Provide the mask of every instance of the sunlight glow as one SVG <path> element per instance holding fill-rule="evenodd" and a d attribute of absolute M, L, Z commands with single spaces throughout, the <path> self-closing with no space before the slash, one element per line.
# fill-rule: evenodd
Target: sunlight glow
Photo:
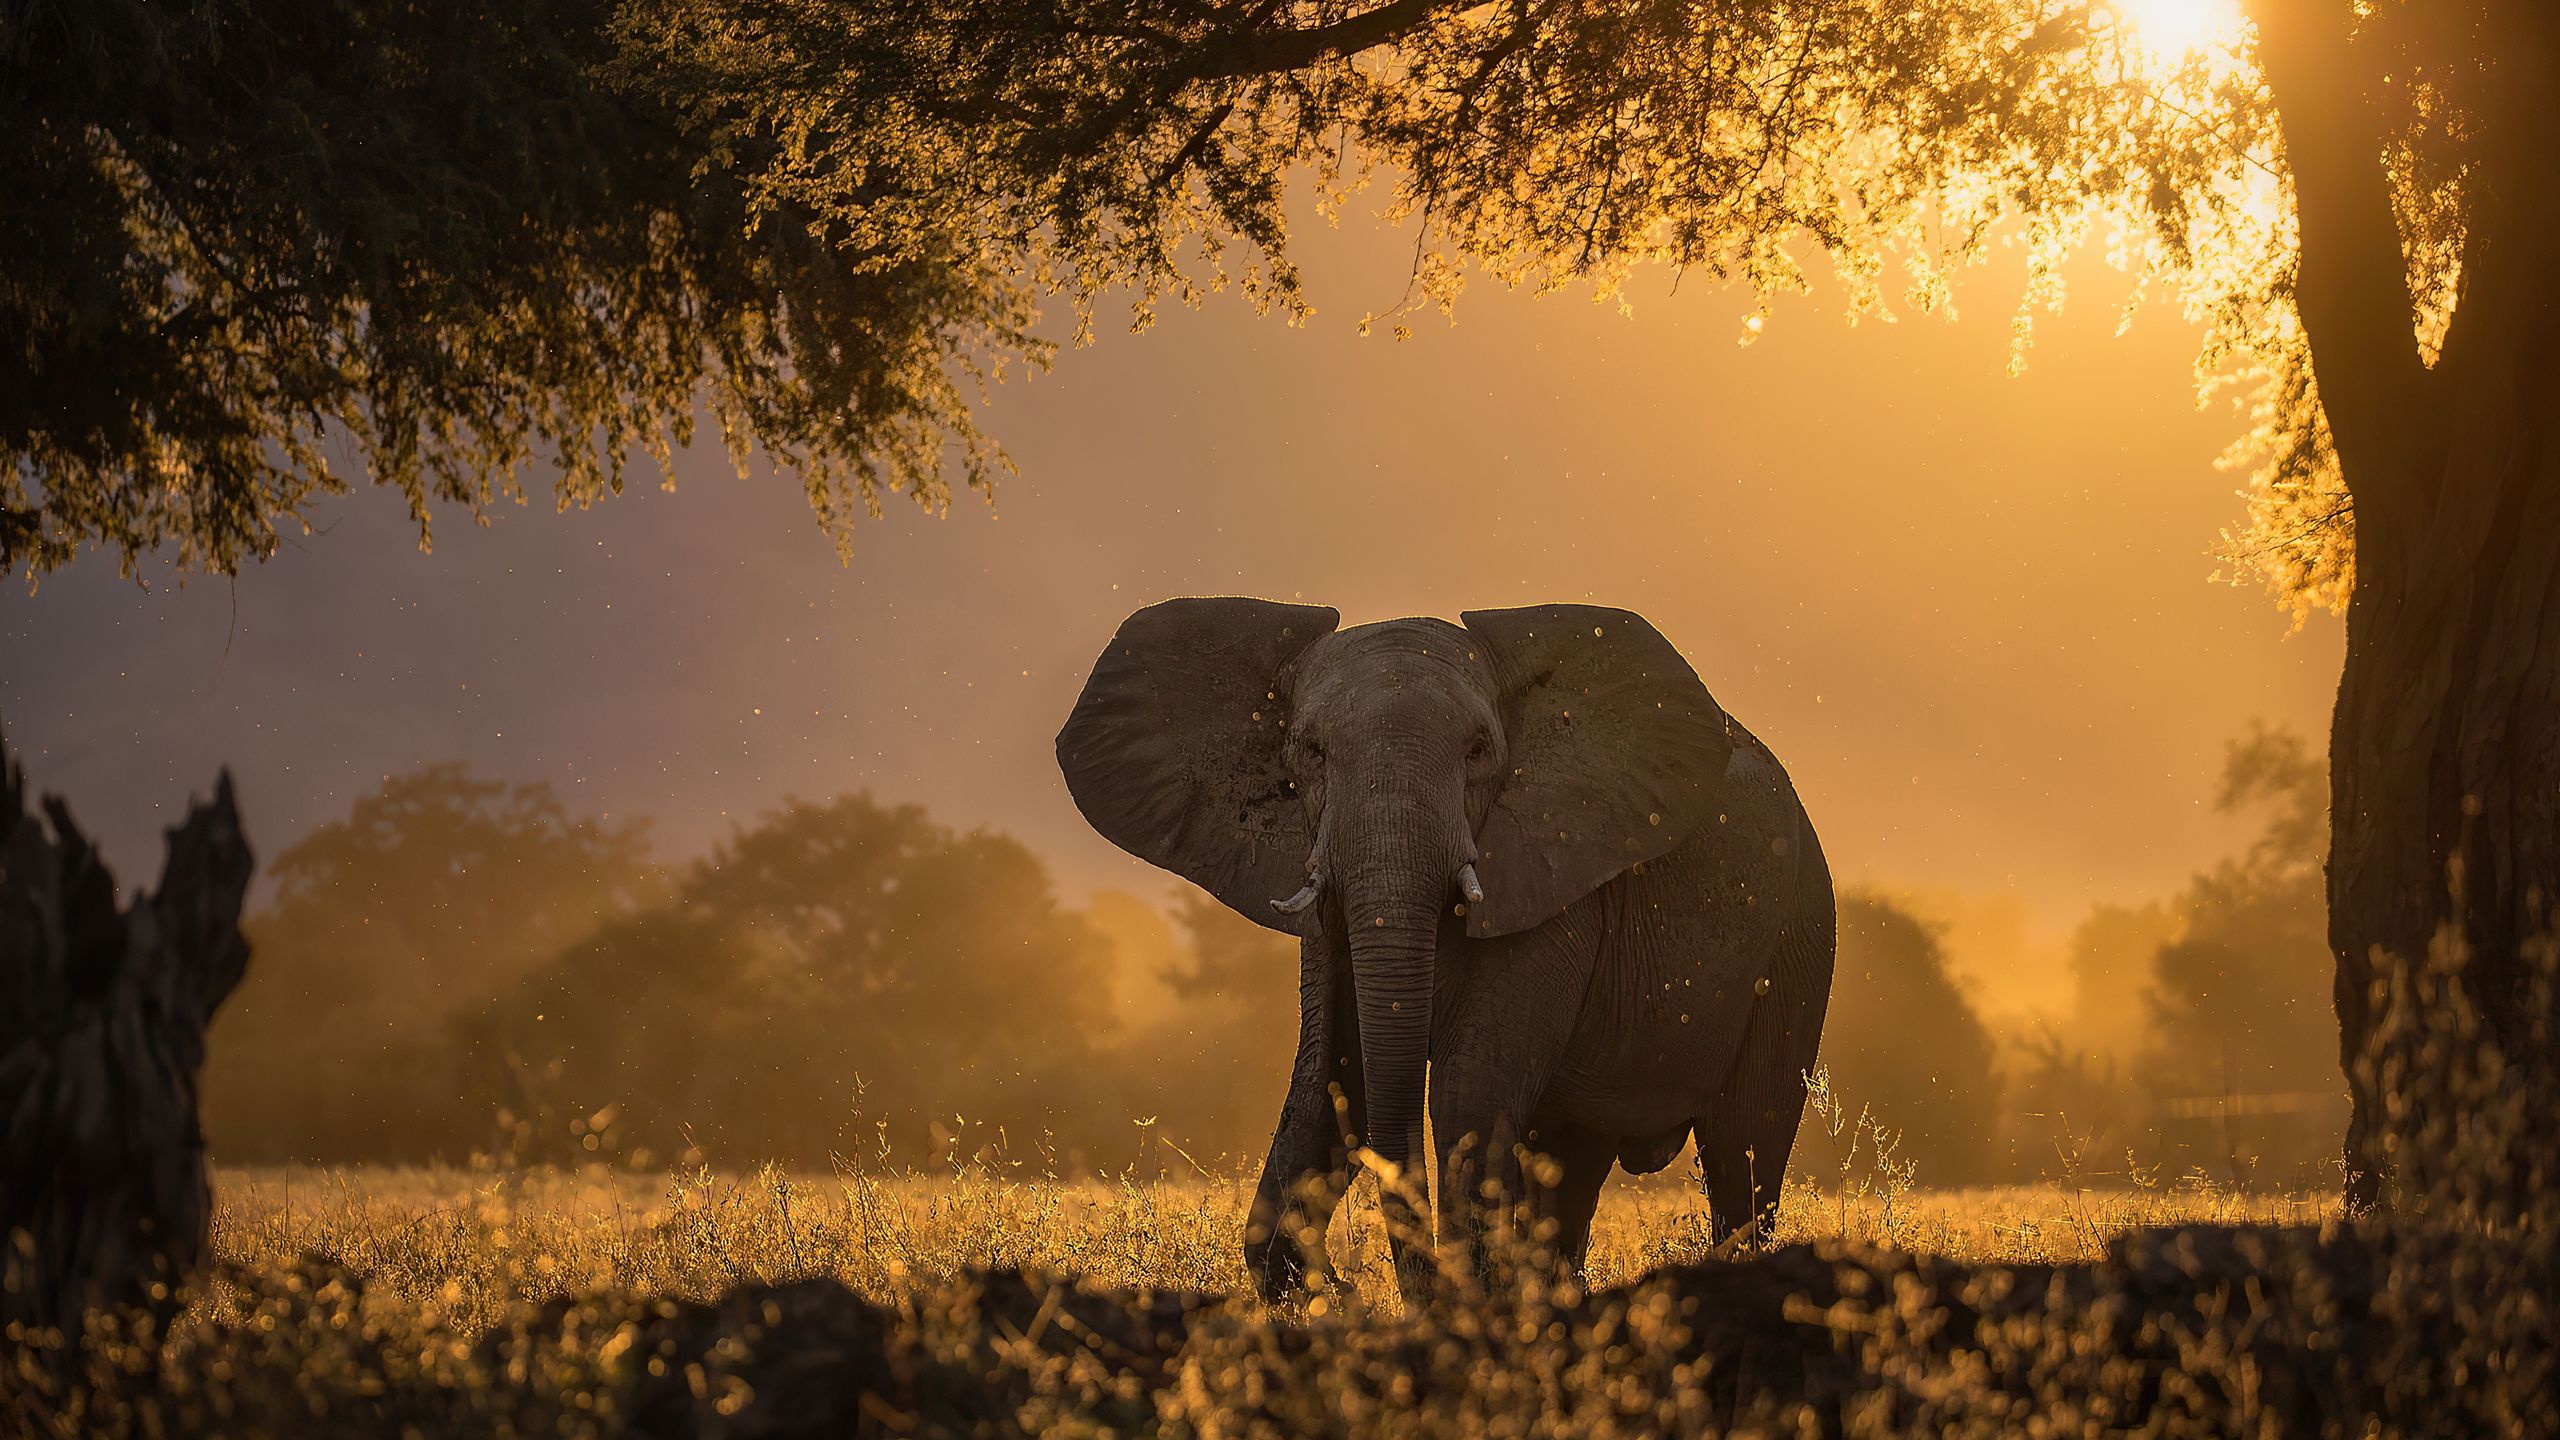
<path fill-rule="evenodd" d="M 2174 63 L 2197 51 L 2236 42 L 2243 23 L 2237 0 L 2111 0 L 2111 8 L 2131 29 L 2144 51 L 2158 61 Z"/>

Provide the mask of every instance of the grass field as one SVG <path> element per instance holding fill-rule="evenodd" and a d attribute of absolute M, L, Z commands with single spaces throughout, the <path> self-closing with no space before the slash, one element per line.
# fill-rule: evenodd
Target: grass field
<path fill-rule="evenodd" d="M 2115 1185 L 2079 1152 L 2054 1152 L 2070 1182 L 1965 1192 L 1920 1190 L 1893 1134 L 1811 1086 L 1809 1130 L 1765 1254 L 1715 1254 L 1700 1196 L 1679 1168 L 1605 1192 L 1585 1285 L 1548 1283 L 1533 1269 L 1481 1290 L 1457 1276 L 1412 1310 L 1393 1295 L 1375 1186 L 1356 1187 L 1331 1235 L 1341 1288 L 1282 1312 L 1253 1299 L 1238 1255 L 1248 1178 L 1201 1169 L 1171 1147 L 1159 1174 L 1072 1181 L 1005 1164 L 918 1175 L 878 1156 L 841 1158 L 829 1170 L 218 1169 L 210 1265 L 158 1311 L 91 1315 L 87 1333 L 0 1349 L 0 1436 L 802 1436 L 1593 1437 L 1730 1434 L 1816 1436 L 2560 1436 L 2560 1219 L 2541 1160 L 2555 1082 L 2474 1042 L 2453 967 L 2418 975 L 2451 998 L 2396 1011 L 2389 1045 L 2371 1057 L 2399 1167 L 2374 1212 L 2345 1220 L 2325 1197 L 2276 1196 L 2198 1183 Z"/>
<path fill-rule="evenodd" d="M 1746 1266 L 1712 1261 L 1702 1201 L 1679 1173 L 1611 1184 L 1597 1221 L 1587 1292 L 1538 1288 L 1408 1313 L 1392 1292 L 1378 1202 L 1364 1183 L 1337 1216 L 1332 1245 L 1345 1290 L 1285 1315 L 1251 1298 L 1238 1253 L 1248 1176 L 1069 1181 L 986 1168 L 929 1176 L 845 1164 L 833 1173 L 294 1168 L 217 1170 L 213 1265 L 181 1314 L 156 1337 L 91 1336 L 85 1378 L 64 1403 L 37 1399 L 38 1371 L 0 1395 L 0 1432 L 53 1435 L 1120 1436 L 1416 1436 L 1887 1435 L 2364 1433 L 2368 1413 L 2421 1416 L 2374 1433 L 2537 1433 L 2511 1417 L 2545 1414 L 2547 1318 L 2534 1303 L 2483 1305 L 2510 1250 L 2380 1248 L 2322 1200 L 2192 1186 L 1924 1191 L 1854 1176 L 1844 1190 L 1800 1180 L 1786 1192 L 1776 1250 Z M 2445 1375 L 2493 1378 L 2478 1398 L 2444 1389 Z"/>
<path fill-rule="evenodd" d="M 981 1267 L 1016 1267 L 1084 1278 L 1105 1287 L 1247 1292 L 1238 1248 L 1252 1176 L 1075 1182 L 981 1170 L 930 1177 L 862 1172 L 641 1176 L 609 1171 L 296 1168 L 218 1171 L 214 1247 L 226 1271 L 277 1272 L 311 1259 L 365 1281 L 371 1303 L 413 1325 L 471 1333 L 498 1321 L 512 1305 L 598 1291 L 708 1298 L 732 1287 L 829 1276 L 883 1303 Z M 1865 1241 L 1979 1264 L 2096 1261 L 2114 1239 L 2137 1227 L 2232 1222 L 2317 1223 L 2335 1202 L 2192 1185 L 2147 1189 L 2082 1189 L 2051 1185 L 1963 1191 L 1825 1191 L 1799 1181 L 1785 1194 L 1778 1241 Z M 1678 1172 L 1611 1182 L 1595 1225 L 1587 1279 L 1595 1289 L 1708 1254 L 1705 1203 Z M 1377 1313 L 1397 1310 L 1374 1184 L 1363 1183 L 1337 1215 L 1331 1242 L 1337 1271 Z M 234 1301 L 219 1284 L 202 1301 L 218 1314 Z"/>

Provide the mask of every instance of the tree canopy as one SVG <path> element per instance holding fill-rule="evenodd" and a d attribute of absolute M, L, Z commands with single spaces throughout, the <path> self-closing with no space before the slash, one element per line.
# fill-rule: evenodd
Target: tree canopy
<path fill-rule="evenodd" d="M 618 22 L 625 58 L 697 121 L 782 137 L 762 175 L 768 190 L 850 223 L 904 229 L 956 208 L 1023 271 L 1090 304 L 1107 286 L 1134 288 L 1141 325 L 1159 299 L 1234 282 L 1258 303 L 1297 312 L 1306 304 L 1287 252 L 1289 190 L 1303 176 L 1336 211 L 1359 181 L 1384 177 L 1387 214 L 1417 229 L 1412 307 L 1453 302 L 1469 262 L 1505 284 L 1617 288 L 1638 265 L 1665 266 L 1747 286 L 1760 300 L 1809 285 L 1819 254 L 1857 315 L 1948 306 L 1952 276 L 2004 233 L 2028 240 L 2032 282 L 2017 324 L 2060 297 L 2060 260 L 2094 242 L 2134 274 L 2132 296 L 2165 292 L 2207 327 L 2199 376 L 2244 402 L 2233 459 L 2252 474 L 2253 516 L 2225 539 L 2231 555 L 2297 605 L 2342 605 L 2353 583 L 2350 507 L 2313 371 L 2303 300 L 2330 319 L 2332 386 L 2375 401 L 2443 351 L 2483 196 L 2520 143 L 2514 67 L 2495 66 L 2501 44 L 2542 41 L 2528 6 L 2258 0 L 2218 32 L 2145 35 L 2142 0 L 2072 4 L 2046 0 L 1299 0 L 1295 2 L 934 0 L 849 7 L 823 0 L 636 0 Z M 2306 203 L 2338 248 L 2304 288 L 2300 217 Z M 2304 136 L 2288 140 L 2270 77 L 2282 72 Z"/>
<path fill-rule="evenodd" d="M 615 489 L 633 450 L 667 458 L 704 400 L 736 452 L 760 445 L 801 476 L 832 533 L 889 489 L 941 504 L 951 475 L 984 487 L 1003 461 L 970 421 L 968 379 L 1049 352 L 1034 327 L 1038 294 L 1065 291 L 1085 326 L 1107 292 L 1128 286 L 1142 325 L 1158 303 L 1233 283 L 1266 308 L 1306 310 L 1288 247 L 1290 195 L 1302 181 L 1338 210 L 1361 181 L 1384 176 L 1385 211 L 1418 231 L 1412 308 L 1455 301 L 1468 262 L 1506 284 L 1619 286 L 1638 265 L 1675 266 L 1770 295 L 1808 285 L 1819 254 L 1857 314 L 1946 307 L 1953 275 L 2003 232 L 2031 242 L 2029 311 L 2059 298 L 2059 260 L 2092 241 L 2208 324 L 2202 374 L 2245 389 L 2256 514 L 2228 546 L 2300 604 L 2341 602 L 2351 572 L 2345 503 L 2299 324 L 2292 170 L 2250 30 L 2151 47 L 2117 7 L 2036 0 L 1580 0 L 1137 0 L 638 0 L 418 8 L 361 0 L 161 7 L 114 0 L 96 7 L 19 6 L 0 27 L 13 222 L 0 222 L 2 348 L 0 542 L 13 569 L 49 568 L 86 540 L 224 570 L 263 551 L 311 493 L 367 477 L 403 488 L 424 527 L 430 499 L 485 505 L 536 458 L 556 459 L 563 504 Z M 2476 39 L 2404 2 L 2370 6 L 2353 39 L 2381 84 L 2358 102 L 2391 152 L 2390 182 L 2422 343 L 2440 341 L 2462 238 L 2481 89 Z M 2344 4 L 2266 0 L 2283 17 L 2349 30 Z"/>
<path fill-rule="evenodd" d="M 416 5 L 393 0 L 9 2 L 0 14 L 0 404 L 0 567 L 32 574 L 63 564 L 85 543 L 219 572 L 267 554 L 313 495 L 370 481 L 402 490 L 425 538 L 431 501 L 458 502 L 476 514 L 544 462 L 564 506 L 617 490 L 637 454 L 666 465 L 707 408 L 739 463 L 758 447 L 803 482 L 820 522 L 836 535 L 891 490 L 940 506 L 951 474 L 983 487 L 1001 460 L 971 423 L 966 382 L 1008 356 L 1041 356 L 1023 284 L 949 211 L 889 232 L 809 210 L 769 184 L 786 136 L 731 127 L 620 78 L 611 0 Z"/>

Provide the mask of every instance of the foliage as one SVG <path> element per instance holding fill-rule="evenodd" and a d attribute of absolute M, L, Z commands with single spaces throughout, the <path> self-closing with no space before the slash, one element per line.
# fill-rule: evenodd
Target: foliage
<path fill-rule="evenodd" d="M 412 499 L 487 504 L 539 450 L 559 458 L 564 504 L 617 488 L 626 452 L 684 443 L 703 392 L 736 452 L 756 443 L 799 472 L 831 533 L 890 488 L 939 506 L 948 441 L 972 487 L 1002 463 L 971 424 L 961 379 L 1048 354 L 1032 327 L 1039 294 L 1065 290 L 1086 333 L 1105 293 L 1126 286 L 1142 327 L 1160 302 L 1235 283 L 1260 307 L 1309 313 L 1288 249 L 1290 194 L 1310 182 L 1330 214 L 1374 175 L 1390 177 L 1385 213 L 1416 227 L 1414 287 L 1387 320 L 1457 299 L 1469 261 L 1504 284 L 1617 288 L 1641 265 L 1740 282 L 1756 297 L 1745 339 L 1823 255 L 1853 316 L 1949 309 L 1954 275 L 2011 236 L 2030 254 L 2019 356 L 2071 250 L 2091 244 L 2205 325 L 2199 382 L 2240 405 L 2250 517 L 2223 537 L 2226 560 L 2303 607 L 2342 604 L 2352 582 L 2351 514 L 2295 307 L 2299 246 L 2290 167 L 2252 29 L 2170 54 L 2108 7 L 2023 0 L 1579 0 L 1569 3 L 910 0 L 563 0 L 526 10 L 308 0 L 251 14 L 233 0 L 174 10 L 122 0 L 96 7 L 22 6 L 0 22 L 1 110 L 17 224 L 0 223 L 9 272 L 0 449 L 9 459 L 0 559 L 40 570 L 88 539 L 224 570 L 264 550 L 310 492 L 347 483 L 332 435 Z M 2412 321 L 2432 361 L 2457 297 L 2488 71 L 2461 16 L 2402 1 L 2371 6 L 2354 35 L 2409 269 Z"/>
<path fill-rule="evenodd" d="M 2391 1347 L 2376 1369 L 2387 1406 L 2402 1413 L 2431 1415 L 2434 1433 L 2553 1433 L 2560 1430 L 2560 1230 L 2560 1174 L 2554 1174 L 2547 1140 L 2560 1126 L 2560 1059 L 2543 1035 L 2528 1036 L 2526 1050 L 2504 1050 L 2479 1003 L 2478 955 L 2455 926 L 2446 925 L 2421 957 L 2389 957 L 2375 978 L 2377 1024 L 2352 1061 L 2358 1082 L 2377 1098 L 2379 1150 L 2392 1167 L 2376 1203 L 2377 1225 L 2390 1239 L 2378 1311 Z M 2515 975 L 2530 1015 L 2549 1015 L 2560 998 L 2560 930 L 2528 938 Z"/>
<path fill-rule="evenodd" d="M 1139 975 L 1087 915 L 1061 907 L 1040 859 L 1002 835 L 951 832 L 914 807 L 881 806 L 862 796 L 787 805 L 670 877 L 651 860 L 646 822 L 574 815 L 545 784 L 507 786 L 440 764 L 394 778 L 284 853 L 270 870 L 274 898 L 247 923 L 257 949 L 247 985 L 215 1023 L 204 1110 L 220 1153 L 240 1160 L 457 1161 L 478 1153 L 822 1158 L 876 1149 L 884 1124 L 916 1152 L 955 1162 L 983 1152 L 1046 1170 L 1260 1154 L 1296 1042 L 1294 945 L 1208 902 L 1174 901 L 1182 942 L 1165 934 L 1158 975 Z M 1114 997 L 1133 978 L 1167 993 L 1150 1014 L 1124 1015 Z"/>
<path fill-rule="evenodd" d="M 2150 976 L 2158 952 L 2177 938 L 2185 924 L 2173 901 L 2155 900 L 2139 905 L 2094 904 L 2075 928 L 2068 942 L 2072 1001 L 2065 1028 L 2076 1043 L 2117 1058 L 2130 1057 L 2144 1046 L 2151 1031 Z"/>
<path fill-rule="evenodd" d="M 777 137 L 690 121 L 653 94 L 609 82 L 611 0 L 417 5 L 378 0 L 11 2 L 0 13 L 0 384 L 0 568 L 36 573 L 64 563 L 84 541 L 118 549 L 128 570 L 160 546 L 177 565 L 226 572 L 269 551 L 311 496 L 366 479 L 404 492 L 425 540 L 432 500 L 486 510 L 536 460 L 557 466 L 556 500 L 582 505 L 619 488 L 635 450 L 666 468 L 706 405 L 742 467 L 752 446 L 799 475 L 822 525 L 842 543 L 855 511 L 900 488 L 938 508 L 948 467 L 983 488 L 1000 462 L 970 421 L 966 383 L 1014 356 L 1042 357 L 1021 283 L 949 212 L 890 237 L 764 194 Z"/>
<path fill-rule="evenodd" d="M 261 1159 L 330 1155 L 416 1156 L 421 1135 L 473 1122 L 456 1112 L 463 1075 L 457 1058 L 446 1053 L 444 1022 L 516 982 L 596 926 L 654 901 L 664 882 L 650 855 L 647 822 L 571 816 L 547 782 L 506 785 L 444 763 L 386 779 L 342 820 L 322 825 L 277 857 L 267 870 L 273 898 L 246 922 L 256 956 L 243 987 L 212 1025 L 205 1103 L 209 1127 L 225 1155 Z"/>
<path fill-rule="evenodd" d="M 1291 182 L 1307 176 L 1331 213 L 1373 175 L 1390 176 L 1386 214 L 1416 227 L 1414 286 L 1388 319 L 1455 302 L 1469 261 L 1503 284 L 1617 290 L 1642 265 L 1740 282 L 1756 299 L 1744 339 L 1759 331 L 1775 294 L 1809 287 L 1808 252 L 1824 255 L 1853 317 L 1950 308 L 1952 277 L 2004 236 L 2025 242 L 2031 283 L 2015 324 L 2022 360 L 2034 311 L 2060 303 L 2063 258 L 2091 242 L 2135 276 L 2129 304 L 2165 290 L 2207 331 L 2197 370 L 2206 394 L 2231 393 L 2248 423 L 2230 458 L 2250 475 L 2250 519 L 2224 538 L 2229 560 L 2301 606 L 2342 604 L 2352 579 L 2350 515 L 2293 304 L 2298 250 L 2286 153 L 2249 33 L 2218 36 L 2185 53 L 2146 49 L 2137 29 L 2103 4 L 2060 8 L 2030 0 L 1686 0 L 1676 4 L 1316 0 L 1284 6 L 929 0 L 852 9 L 820 0 L 637 0 L 619 22 L 627 58 L 697 120 L 777 136 L 763 190 L 844 222 L 898 231 L 954 203 L 1046 283 L 1071 286 L 1084 319 L 1106 287 L 1130 286 L 1141 327 L 1159 300 L 1238 282 L 1257 305 L 1307 313 L 1287 247 Z M 2375 7 L 2361 41 L 2402 61 L 2378 104 L 2425 323 L 2441 335 L 2462 235 L 2463 58 L 2440 25 L 2406 4 Z M 883 135 L 914 170 L 874 160 Z"/>
<path fill-rule="evenodd" d="M 911 1433 L 1249 1433 L 1374 1434 L 1390 1405 L 1402 1434 L 2000 1434 L 2019 1416 L 2154 1421 L 2143 1433 L 2221 1436 L 2323 1417 L 2354 1433 L 2539 1433 L 2550 1406 L 2535 1355 L 2503 1347 L 2548 1339 L 2548 1324 L 2501 1332 L 2481 1307 L 2545 1294 L 2528 1271 L 2468 1291 L 2405 1357 L 2378 1318 L 2389 1306 L 2444 1301 L 2452 1257 L 2305 1204 L 2194 1190 L 2073 1197 L 2049 1187 L 1910 1196 L 1896 1247 L 1875 1247 L 1872 1202 L 1841 1230 L 1830 1196 L 1790 1192 L 1775 1255 L 1735 1266 L 1708 1257 L 1695 1193 L 1661 1187 L 1611 1190 L 1598 1217 L 1591 1296 L 1534 1289 L 1399 1314 L 1370 1195 L 1353 1195 L 1339 1290 L 1305 1312 L 1278 1315 L 1245 1298 L 1233 1235 L 1250 1188 L 1240 1179 L 1064 1184 L 977 1169 L 929 1180 L 850 1171 L 814 1184 L 780 1171 L 635 1177 L 557 1171 L 220 1175 L 217 1271 L 167 1336 L 102 1346 L 113 1377 L 86 1413 L 88 1433 L 177 1433 L 215 1424 L 267 1433 L 733 1433 L 740 1424 L 873 1390 Z M 681 1426 L 639 1422 L 630 1406 L 658 1379 L 729 1407 Z M 664 1325 L 725 1294 L 751 1321 L 707 1348 Z M 819 1322 L 803 1303 L 839 1282 L 886 1311 L 861 1328 Z M 1736 1382 L 1815 1403 L 1758 1417 L 1729 1415 Z M 2514 1238 L 2471 1233 L 2471 1264 L 2518 1253 Z M 865 1346 L 888 1346 L 901 1364 L 859 1364 Z M 1154 1316 L 1139 1344 L 1113 1315 Z M 2359 1261 L 2405 1265 L 2388 1287 Z"/>

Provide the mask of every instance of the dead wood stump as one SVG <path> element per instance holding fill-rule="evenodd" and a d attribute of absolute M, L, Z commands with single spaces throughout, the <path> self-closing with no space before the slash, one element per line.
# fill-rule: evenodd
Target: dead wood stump
<path fill-rule="evenodd" d="M 171 831 L 159 887 L 120 908 L 113 877 L 58 796 L 43 798 L 43 819 L 27 811 L 25 778 L 0 745 L 0 1337 L 9 1342 L 76 1342 L 88 1312 L 141 1310 L 167 1316 L 179 1286 L 207 1257 L 211 1201 L 197 1101 L 206 1024 L 243 974 L 249 950 L 238 924 L 253 866 L 226 770 L 210 803 L 193 803 L 184 823 Z"/>

